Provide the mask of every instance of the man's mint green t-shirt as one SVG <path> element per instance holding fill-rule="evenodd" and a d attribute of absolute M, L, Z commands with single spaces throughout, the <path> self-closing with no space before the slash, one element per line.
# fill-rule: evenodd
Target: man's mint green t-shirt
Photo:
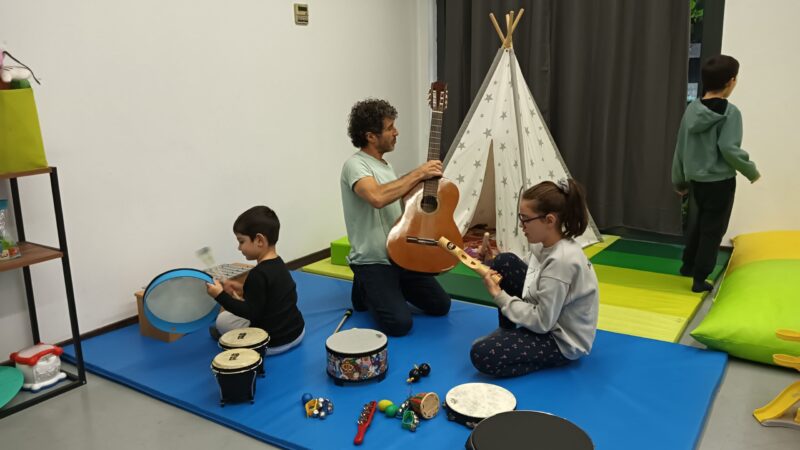
<path fill-rule="evenodd" d="M 379 160 L 359 150 L 347 160 L 342 169 L 340 182 L 344 215 L 347 233 L 351 248 L 348 258 L 349 264 L 390 264 L 386 249 L 386 242 L 389 231 L 402 214 L 402 208 L 399 200 L 393 202 L 380 209 L 375 208 L 356 194 L 353 188 L 356 182 L 365 177 L 373 177 L 378 184 L 385 184 L 396 180 L 397 176 L 389 162 Z"/>

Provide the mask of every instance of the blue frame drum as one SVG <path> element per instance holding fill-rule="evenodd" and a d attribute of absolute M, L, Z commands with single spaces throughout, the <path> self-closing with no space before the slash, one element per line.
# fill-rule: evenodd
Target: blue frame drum
<path fill-rule="evenodd" d="M 215 321 L 220 308 L 219 304 L 206 293 L 206 284 L 213 281 L 211 276 L 200 270 L 185 268 L 169 270 L 157 276 L 148 284 L 143 297 L 143 308 L 146 317 L 152 325 L 160 330 L 170 333 L 180 333 L 184 334 L 206 328 Z"/>

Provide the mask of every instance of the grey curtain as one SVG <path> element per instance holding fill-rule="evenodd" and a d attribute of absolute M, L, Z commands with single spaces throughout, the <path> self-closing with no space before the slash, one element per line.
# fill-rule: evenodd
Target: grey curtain
<path fill-rule="evenodd" d="M 442 148 L 448 148 L 468 110 L 500 45 L 500 41 L 487 15 L 493 11 L 505 32 L 505 12 L 524 8 L 525 12 L 512 38 L 520 67 L 572 175 L 586 186 L 590 210 L 599 228 L 624 227 L 677 235 L 681 231 L 680 200 L 671 187 L 670 170 L 676 135 L 686 103 L 689 33 L 689 0 L 437 0 L 438 78 L 449 84 L 449 106 L 444 119 Z"/>

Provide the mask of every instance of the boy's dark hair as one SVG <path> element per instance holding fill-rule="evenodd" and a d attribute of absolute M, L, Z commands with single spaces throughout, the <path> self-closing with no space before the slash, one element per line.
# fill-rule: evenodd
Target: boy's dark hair
<path fill-rule="evenodd" d="M 251 240 L 255 239 L 257 234 L 261 234 L 265 236 L 270 246 L 274 246 L 278 241 L 280 226 L 279 220 L 275 212 L 270 208 L 266 206 L 255 206 L 242 213 L 236 220 L 233 225 L 233 229 L 234 233 L 248 236 Z"/>
<path fill-rule="evenodd" d="M 373 99 L 366 99 L 355 104 L 352 108 L 349 117 L 348 134 L 353 145 L 358 148 L 366 147 L 367 143 L 366 133 L 369 132 L 379 135 L 383 132 L 383 119 L 395 119 L 397 116 L 397 110 L 385 100 Z"/>
<path fill-rule="evenodd" d="M 569 179 L 567 190 L 550 181 L 542 182 L 526 190 L 522 196 L 523 200 L 535 201 L 535 210 L 540 214 L 546 215 L 552 213 L 557 215 L 563 227 L 562 236 L 569 238 L 574 238 L 582 235 L 588 226 L 589 216 L 585 200 L 585 193 L 583 187 L 573 179 Z"/>
<path fill-rule="evenodd" d="M 738 77 L 739 63 L 735 58 L 725 55 L 718 55 L 710 58 L 702 65 L 701 74 L 704 91 L 718 91 L 724 89 L 726 84 L 733 78 Z"/>

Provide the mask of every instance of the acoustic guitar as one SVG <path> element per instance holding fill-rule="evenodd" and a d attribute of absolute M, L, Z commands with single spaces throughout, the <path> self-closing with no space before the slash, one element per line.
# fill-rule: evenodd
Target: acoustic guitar
<path fill-rule="evenodd" d="M 438 238 L 445 237 L 459 247 L 463 247 L 463 239 L 461 233 L 454 220 L 454 212 L 459 200 L 458 187 L 444 177 L 422 181 L 406 195 L 404 212 L 390 232 L 387 239 L 387 252 L 392 261 L 405 269 L 417 272 L 437 274 L 452 269 L 458 263 L 449 253 L 438 246 Z M 440 159 L 440 148 L 442 119 L 443 113 L 447 106 L 447 88 L 444 82 L 433 82 L 428 94 L 428 103 L 432 110 L 428 155 L 428 161 Z"/>

